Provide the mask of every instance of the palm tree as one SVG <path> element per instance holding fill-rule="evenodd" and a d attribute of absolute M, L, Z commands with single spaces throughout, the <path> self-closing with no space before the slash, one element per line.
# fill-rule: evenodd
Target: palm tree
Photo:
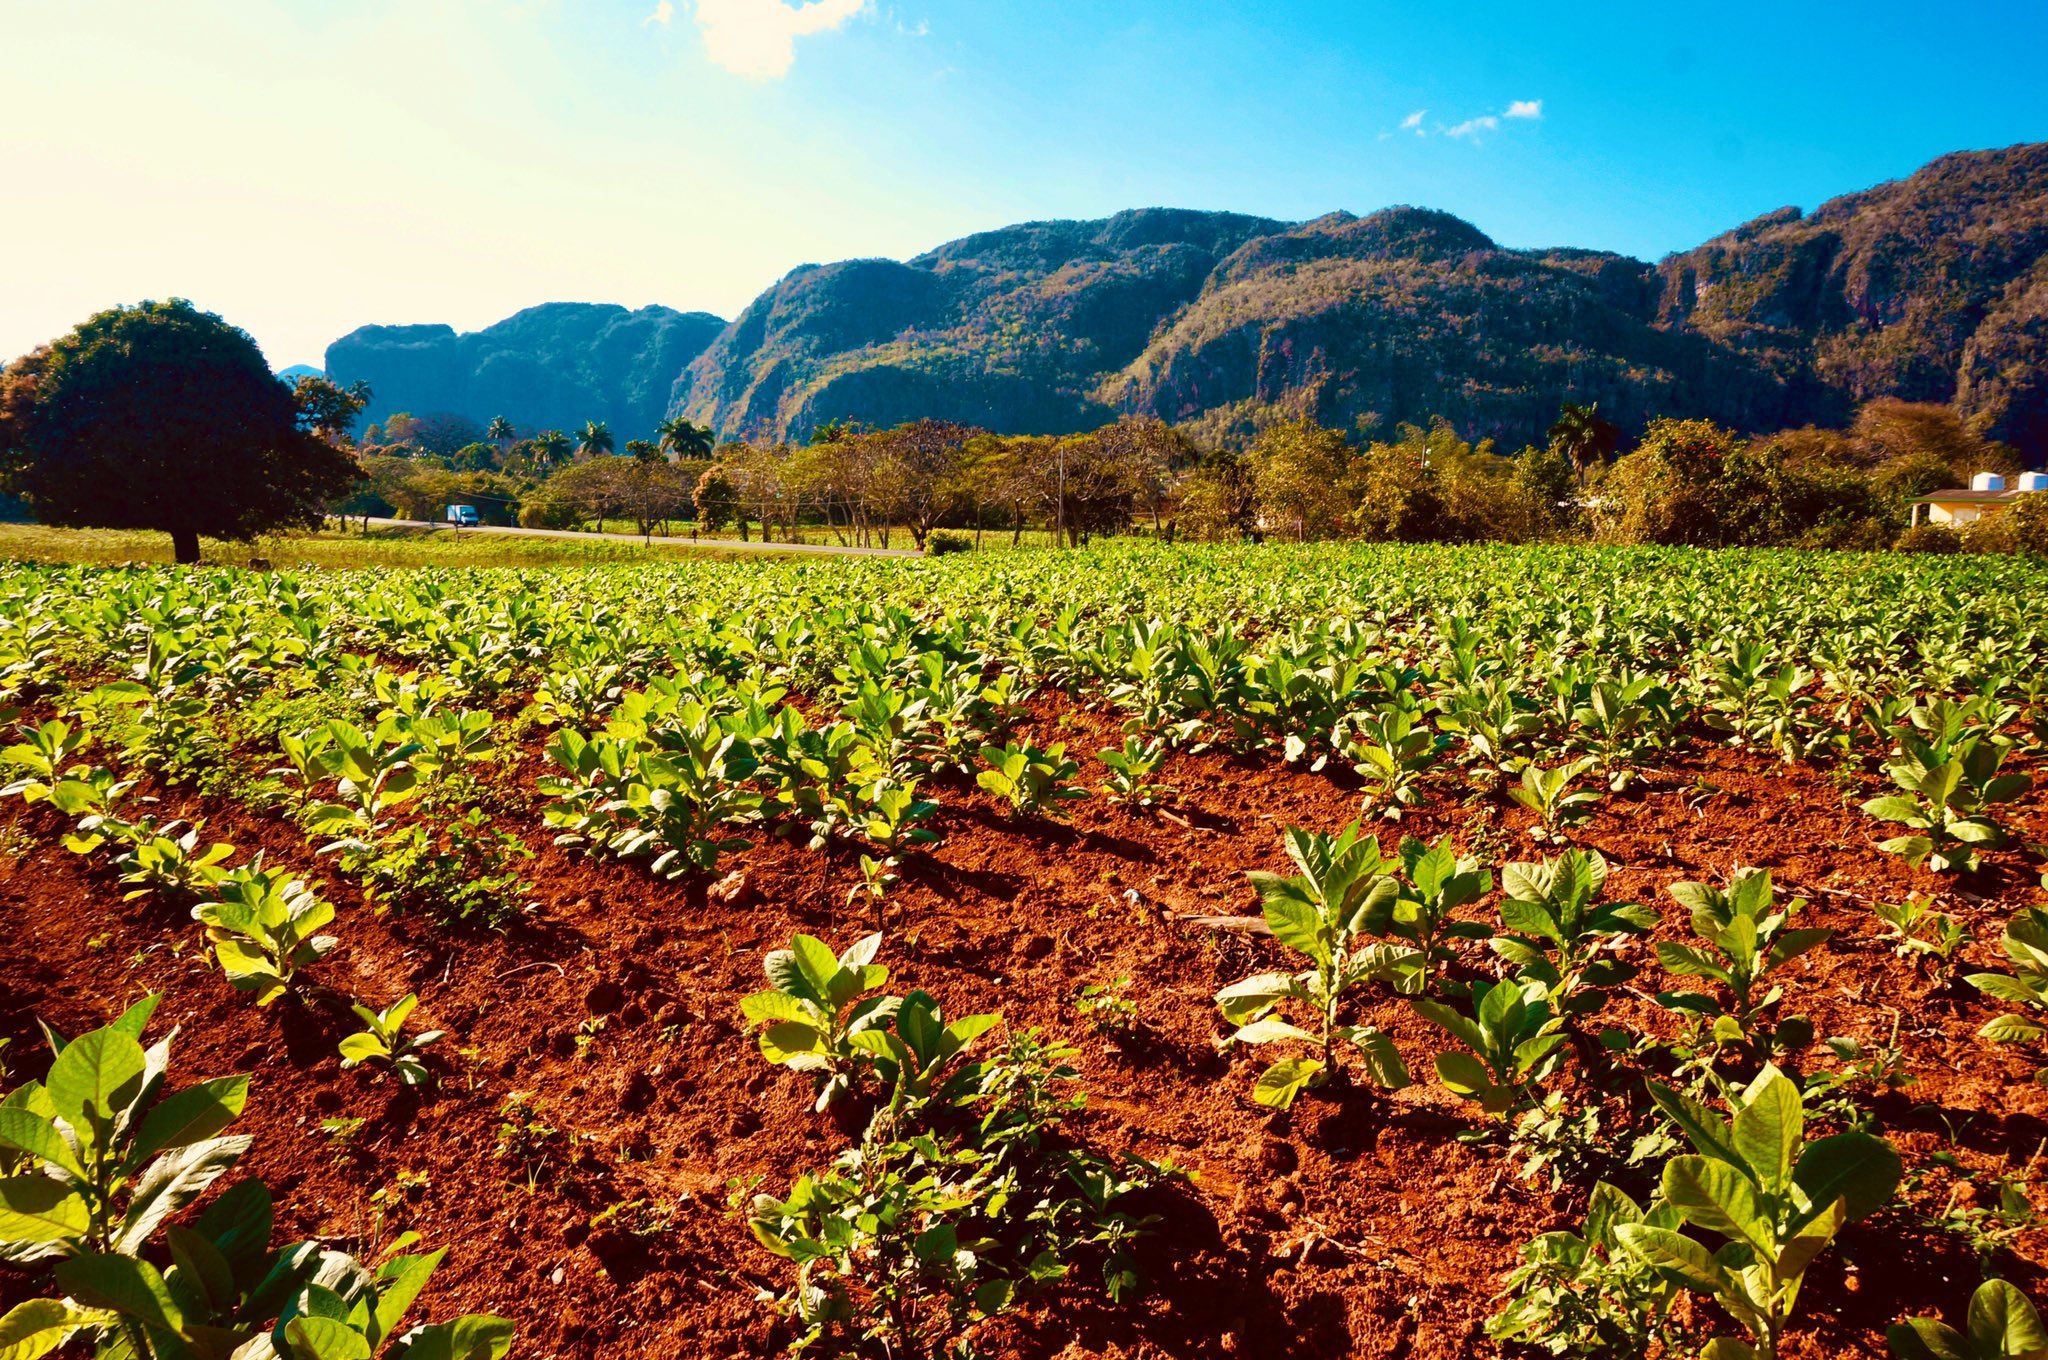
<path fill-rule="evenodd" d="M 585 424 L 576 452 L 578 457 L 587 458 L 612 453 L 615 446 L 614 437 L 606 422 L 590 421 Z"/>
<path fill-rule="evenodd" d="M 710 427 L 697 425 L 682 417 L 674 417 L 663 421 L 656 427 L 660 447 L 677 460 L 709 459 L 715 447 L 715 436 Z"/>
<path fill-rule="evenodd" d="M 552 469 L 568 459 L 573 446 L 570 438 L 560 430 L 550 429 L 542 432 L 533 439 L 532 446 L 535 462 L 544 472 Z"/>
<path fill-rule="evenodd" d="M 515 440 L 516 434 L 510 421 L 501 414 L 492 418 L 487 427 L 485 434 L 487 439 L 498 444 L 502 450 L 508 447 Z"/>
<path fill-rule="evenodd" d="M 1559 418 L 1548 430 L 1550 442 L 1570 459 L 1579 482 L 1583 486 L 1588 471 L 1596 463 L 1604 462 L 1619 446 L 1621 430 L 1598 414 L 1598 402 L 1584 406 L 1568 403 L 1563 404 Z"/>

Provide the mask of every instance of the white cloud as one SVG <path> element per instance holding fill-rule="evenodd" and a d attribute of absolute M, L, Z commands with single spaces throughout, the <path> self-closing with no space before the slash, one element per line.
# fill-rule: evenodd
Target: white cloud
<path fill-rule="evenodd" d="M 795 7 L 780 0 L 696 0 L 694 17 L 712 62 L 748 79 L 777 79 L 787 74 L 794 60 L 796 38 L 834 30 L 866 9 L 868 0 L 815 0 Z"/>
<path fill-rule="evenodd" d="M 1491 114 L 1466 120 L 1446 130 L 1445 135 L 1455 138 L 1475 137 L 1482 132 L 1491 132 L 1499 127 L 1499 119 Z"/>
<path fill-rule="evenodd" d="M 656 24 L 666 27 L 672 22 L 675 12 L 674 0 L 659 0 L 654 9 L 643 21 L 643 25 Z"/>
<path fill-rule="evenodd" d="M 1404 131 L 1412 131 L 1419 135 L 1426 135 L 1423 125 L 1427 110 L 1416 110 L 1401 120 L 1400 129 Z"/>
<path fill-rule="evenodd" d="M 1543 114 L 1543 100 L 1518 100 L 1511 102 L 1504 114 L 1505 118 L 1516 119 L 1541 120 Z"/>

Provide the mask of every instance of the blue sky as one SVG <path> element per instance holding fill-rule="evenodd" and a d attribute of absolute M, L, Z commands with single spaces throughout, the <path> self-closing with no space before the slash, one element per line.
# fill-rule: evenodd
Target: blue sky
<path fill-rule="evenodd" d="M 13 264 L 0 298 L 0 359 L 52 337 L 99 306 L 183 294 L 253 331 L 275 364 L 318 361 L 326 342 L 362 322 L 445 321 L 470 329 L 544 299 L 657 303 L 730 314 L 795 264 L 861 255 L 909 255 L 963 233 L 1018 221 L 1164 203 L 1296 218 L 1410 202 L 1456 211 L 1507 245 L 1593 245 L 1655 258 L 1783 204 L 1806 206 L 1910 171 L 1941 152 L 2048 138 L 2048 5 L 2038 0 L 1845 6 L 1790 0 L 1697 7 L 1515 3 L 887 0 L 551 0 L 0 0 L 0 250 Z"/>

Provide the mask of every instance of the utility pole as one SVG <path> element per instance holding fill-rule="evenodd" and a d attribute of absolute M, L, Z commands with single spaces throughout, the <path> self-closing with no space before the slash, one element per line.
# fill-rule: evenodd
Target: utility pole
<path fill-rule="evenodd" d="M 1066 456 L 1063 440 L 1058 449 L 1058 487 L 1056 547 L 1066 547 L 1065 492 L 1066 479 L 1065 470 Z"/>

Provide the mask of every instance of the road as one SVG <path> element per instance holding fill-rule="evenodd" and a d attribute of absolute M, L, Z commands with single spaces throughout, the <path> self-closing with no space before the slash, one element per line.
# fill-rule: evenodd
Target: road
<path fill-rule="evenodd" d="M 652 543 L 679 547 L 778 553 L 900 558 L 921 556 L 916 550 L 855 547 L 833 544 L 744 541 L 721 538 L 694 541 L 685 537 L 656 537 Z M 639 544 L 643 542 L 641 535 L 628 533 L 597 533 L 581 531 L 503 526 L 476 526 L 457 530 L 453 526 L 438 522 L 372 517 L 366 521 L 371 526 L 415 529 L 468 534 L 496 534 L 576 540 L 600 540 Z M 364 523 L 362 519 L 351 515 L 349 523 Z"/>

